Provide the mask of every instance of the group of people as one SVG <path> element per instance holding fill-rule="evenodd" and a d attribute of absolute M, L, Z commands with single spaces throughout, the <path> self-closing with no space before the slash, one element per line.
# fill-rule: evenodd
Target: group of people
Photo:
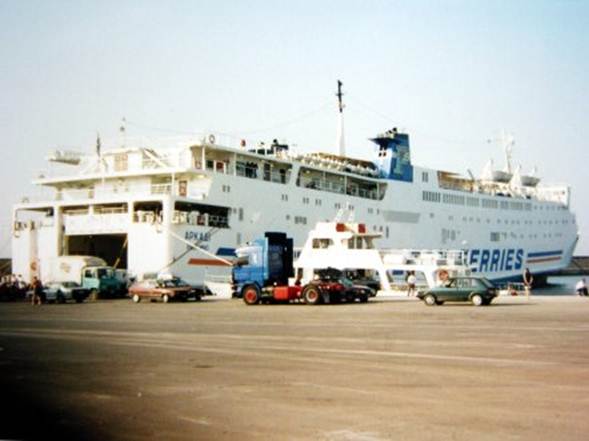
<path fill-rule="evenodd" d="M 22 275 L 11 274 L 0 277 L 0 299 L 5 300 L 17 300 L 21 299 L 23 300 L 27 297 L 27 293 L 31 292 L 31 303 L 34 305 L 40 305 L 44 300 L 44 295 L 43 286 L 38 277 L 33 277 L 32 283 L 26 283 Z"/>
<path fill-rule="evenodd" d="M 23 279 L 22 275 L 11 274 L 5 275 L 0 279 L 0 299 L 5 300 L 15 300 L 19 298 L 24 298 L 29 287 L 27 283 Z"/>

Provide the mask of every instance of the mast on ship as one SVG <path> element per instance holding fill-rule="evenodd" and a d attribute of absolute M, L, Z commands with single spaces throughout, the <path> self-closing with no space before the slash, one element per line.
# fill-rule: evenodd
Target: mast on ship
<path fill-rule="evenodd" d="M 336 94 L 338 98 L 339 116 L 337 143 L 339 150 L 339 155 L 343 157 L 345 154 L 344 129 L 343 112 L 344 107 L 342 97 L 343 99 L 342 85 L 344 84 L 338 79 L 338 90 Z"/>

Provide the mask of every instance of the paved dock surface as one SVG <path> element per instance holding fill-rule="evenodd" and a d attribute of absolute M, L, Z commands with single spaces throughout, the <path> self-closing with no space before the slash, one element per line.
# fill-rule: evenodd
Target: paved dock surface
<path fill-rule="evenodd" d="M 332 441 L 425 440 L 589 440 L 589 299 L 561 295 L 557 297 L 504 297 L 489 307 L 477 308 L 464 304 L 429 307 L 415 301 L 372 300 L 367 304 L 313 306 L 299 305 L 264 305 L 248 307 L 238 300 L 208 300 L 182 304 L 132 303 L 126 300 L 35 307 L 20 303 L 0 303 L 0 403 L 5 410 L 0 414 L 0 439 L 119 440 L 320 440 Z"/>

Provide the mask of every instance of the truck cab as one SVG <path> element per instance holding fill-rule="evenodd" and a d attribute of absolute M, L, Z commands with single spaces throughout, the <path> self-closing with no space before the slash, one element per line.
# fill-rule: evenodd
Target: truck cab
<path fill-rule="evenodd" d="M 233 297 L 242 297 L 245 286 L 255 286 L 259 291 L 268 286 L 287 286 L 289 277 L 294 277 L 294 271 L 292 265 L 292 257 L 293 241 L 283 233 L 267 232 L 264 237 L 256 240 L 236 250 L 237 260 L 232 272 L 232 285 Z"/>
<path fill-rule="evenodd" d="M 107 266 L 98 266 L 94 267 L 85 267 L 82 272 L 81 284 L 83 287 L 102 295 L 114 296 L 120 294 L 123 287 L 121 282 L 115 275 L 114 268 Z"/>

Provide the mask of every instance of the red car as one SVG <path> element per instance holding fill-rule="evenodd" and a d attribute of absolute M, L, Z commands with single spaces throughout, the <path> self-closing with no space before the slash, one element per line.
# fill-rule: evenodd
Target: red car
<path fill-rule="evenodd" d="M 186 301 L 192 294 L 193 288 L 180 279 L 175 278 L 162 280 L 156 279 L 146 279 L 142 281 L 136 282 L 129 288 L 129 295 L 136 304 L 144 298 L 152 300 L 160 300 L 165 303 L 174 300 Z"/>

